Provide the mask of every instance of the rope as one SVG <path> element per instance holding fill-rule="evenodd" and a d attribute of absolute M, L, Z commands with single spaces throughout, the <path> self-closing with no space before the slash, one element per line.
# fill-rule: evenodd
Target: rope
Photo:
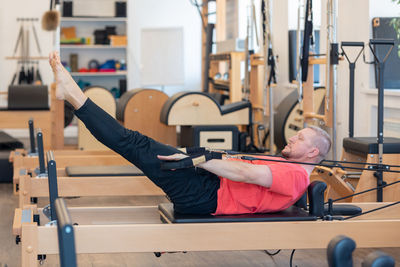
<path fill-rule="evenodd" d="M 377 208 L 364 212 L 354 215 L 344 218 L 341 220 L 346 220 L 357 217 L 363 215 L 376 211 L 393 206 L 399 204 L 400 204 L 400 201 L 396 201 L 398 202 L 394 202 L 390 204 Z"/>
<path fill-rule="evenodd" d="M 244 160 L 248 160 L 251 161 L 255 160 L 270 161 L 275 162 L 292 163 L 305 165 L 320 166 L 331 168 L 336 167 L 344 169 L 346 169 L 344 168 L 357 170 L 376 171 L 389 172 L 396 173 L 400 173 L 400 170 L 390 170 L 391 165 L 377 164 L 370 167 L 366 168 L 347 166 L 341 165 L 344 163 L 348 163 L 344 161 L 331 161 L 337 163 L 332 165 L 328 164 L 316 163 L 302 162 L 296 161 L 282 160 L 268 159 L 260 158 L 249 156 L 241 156 L 240 158 Z M 365 163 L 365 165 L 370 165 L 369 163 Z M 382 169 L 378 169 L 378 167 L 382 167 Z M 341 163 L 340 165 L 338 164 Z"/>
<path fill-rule="evenodd" d="M 400 183 L 400 179 L 399 181 L 397 181 L 387 184 L 373 188 L 363 191 L 353 194 L 343 197 L 333 200 L 330 201 L 334 202 L 335 202 L 352 197 L 358 195 L 366 193 L 372 191 L 380 189 L 385 187 L 390 186 L 394 184 Z M 330 202 L 328 201 L 323 204 L 327 204 Z"/>

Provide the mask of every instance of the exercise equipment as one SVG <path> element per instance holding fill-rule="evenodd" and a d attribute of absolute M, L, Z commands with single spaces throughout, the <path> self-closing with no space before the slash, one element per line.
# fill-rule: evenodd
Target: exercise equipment
<path fill-rule="evenodd" d="M 10 85 L 8 88 L 8 110 L 49 110 L 48 90 L 48 86 L 42 85 Z"/>
<path fill-rule="evenodd" d="M 202 130 L 198 128 L 200 132 L 199 137 L 193 144 L 188 145 L 206 146 L 208 145 L 217 149 L 227 149 L 225 140 L 231 138 L 231 145 L 228 145 L 228 149 L 234 149 L 234 142 L 233 137 L 235 134 L 235 130 L 232 130 L 232 125 L 251 125 L 251 104 L 247 101 L 243 101 L 221 106 L 212 97 L 204 92 L 192 92 L 184 92 L 178 93 L 169 98 L 162 108 L 160 119 L 165 125 L 181 126 L 182 133 L 192 133 L 196 132 L 196 128 L 192 129 L 183 129 L 186 127 L 206 126 L 210 128 Z M 192 141 L 194 136 L 185 136 L 181 135 L 181 138 L 187 138 Z M 178 145 L 189 144 L 182 139 Z M 216 140 L 220 139 L 223 140 L 218 142 L 208 141 L 212 139 Z M 201 136 L 203 131 L 204 139 Z M 221 128 L 226 126 L 225 130 Z M 213 130 L 217 125 L 218 127 Z"/>
<path fill-rule="evenodd" d="M 157 207 L 70 208 L 69 212 L 77 225 L 74 226 L 77 253 L 98 253 L 176 251 L 209 251 L 234 250 L 294 249 L 326 248 L 330 240 L 339 234 L 345 234 L 354 239 L 361 248 L 372 247 L 396 247 L 400 245 L 398 229 L 400 225 L 399 206 L 391 206 L 389 208 L 348 220 L 340 221 L 323 221 L 317 216 L 317 221 L 279 221 L 192 223 L 173 223 L 161 224 Z M 13 233 L 18 236 L 21 242 L 22 266 L 37 266 L 37 254 L 58 254 L 56 226 L 41 226 L 33 221 L 33 214 L 39 214 L 41 225 L 47 221 L 41 210 L 34 207 L 27 207 L 23 209 L 16 209 L 13 227 Z M 357 205 L 365 211 L 382 206 L 382 203 L 361 203 Z"/>
<path fill-rule="evenodd" d="M 136 174 L 140 172 L 130 163 L 119 155 L 111 151 L 57 151 L 56 154 L 58 158 L 59 166 L 58 174 L 60 175 L 67 176 L 65 167 L 70 166 L 72 169 L 72 173 L 82 172 L 86 170 L 85 175 L 89 175 L 88 170 L 93 165 L 107 166 L 112 165 L 118 165 L 121 167 L 113 171 L 114 175 L 121 171 L 122 166 L 133 166 L 128 169 L 123 170 L 125 175 L 129 171 Z M 45 164 L 43 144 L 43 135 L 39 128 L 37 135 L 37 140 L 38 146 L 37 151 L 37 156 L 26 156 L 23 151 L 20 150 L 11 155 L 9 160 L 13 162 L 14 168 L 13 182 L 14 186 L 14 194 L 18 194 L 20 190 L 20 180 L 22 176 L 27 175 L 30 177 L 47 177 L 47 174 L 45 170 Z M 96 176 L 96 172 L 93 172 L 92 176 Z M 108 170 L 109 174 L 112 170 Z"/>
<path fill-rule="evenodd" d="M 354 135 L 354 87 L 355 71 L 356 63 L 361 54 L 364 50 L 364 43 L 362 42 L 342 42 L 341 45 L 342 54 L 344 55 L 349 64 L 350 79 L 349 80 L 349 132 L 349 136 L 351 139 Z M 344 48 L 345 47 L 356 47 L 360 48 L 358 53 L 356 57 L 353 61 L 351 60 L 350 59 Z"/>
<path fill-rule="evenodd" d="M 160 122 L 160 116 L 162 108 L 168 99 L 167 95 L 161 91 L 153 89 L 136 89 L 134 90 L 130 90 L 123 94 L 119 100 L 117 106 L 116 117 L 126 128 L 137 131 L 162 143 L 171 144 L 169 145 L 176 146 L 177 141 L 176 128 Z"/>
<path fill-rule="evenodd" d="M 6 133 L 2 131 L 0 131 L 0 167 L 1 171 L 0 178 L 0 182 L 10 182 L 12 181 L 13 173 L 13 169 L 12 164 L 9 160 L 9 155 L 12 150 L 18 148 L 23 148 L 23 144 L 18 140 L 14 138 Z"/>
<path fill-rule="evenodd" d="M 45 149 L 54 148 L 64 148 L 64 139 L 63 130 L 64 126 L 63 111 L 63 101 L 57 100 L 55 94 L 55 83 L 50 88 L 50 100 L 51 98 L 50 110 L 0 110 L 0 128 L 5 128 L 9 129 L 16 128 L 26 128 L 26 122 L 30 119 L 34 119 L 37 127 L 39 127 L 47 137 L 44 144 Z M 46 90 L 47 93 L 47 87 Z"/>
<path fill-rule="evenodd" d="M 370 39 L 369 46 L 374 58 L 374 62 L 377 67 L 378 74 L 378 95 L 377 136 L 376 140 L 367 137 L 352 137 L 354 115 L 349 113 L 349 137 L 343 140 L 343 157 L 350 158 L 360 157 L 369 162 L 377 162 L 379 166 L 383 167 L 383 158 L 384 154 L 391 154 L 386 156 L 387 159 L 386 164 L 400 164 L 396 158 L 400 150 L 400 139 L 396 138 L 386 138 L 384 145 L 383 125 L 384 119 L 383 115 L 384 109 L 384 69 L 385 63 L 389 56 L 394 45 L 394 41 L 386 39 Z M 376 179 L 376 183 L 379 188 L 386 183 L 383 178 L 382 168 L 378 168 L 374 173 L 362 173 L 355 192 L 361 191 L 371 187 Z M 350 67 L 350 94 L 354 94 L 354 70 L 355 64 L 349 61 Z M 376 52 L 378 47 L 384 46 L 389 47 L 386 53 L 383 57 L 379 57 Z M 376 191 L 376 201 L 383 202 L 383 187 Z M 357 196 L 358 201 L 372 201 L 371 194 L 368 196 L 362 196 L 360 200 Z M 393 192 L 388 192 L 389 196 L 385 199 L 393 201 L 397 199 Z M 398 180 L 396 177 L 391 176 L 386 178 L 387 181 L 392 182 Z M 349 105 L 351 110 L 354 105 L 354 98 L 351 97 Z M 351 45 L 364 46 L 359 43 L 358 44 L 350 43 Z M 395 188 L 386 191 L 396 190 L 396 186 Z"/>
<path fill-rule="evenodd" d="M 75 242 L 73 224 L 70 216 L 67 209 L 64 199 L 60 198 L 55 200 L 55 206 L 57 222 L 58 243 L 60 259 L 60 263 L 61 267 L 77 267 L 76 258 Z"/>
<path fill-rule="evenodd" d="M 87 97 L 88 97 L 96 104 L 104 110 L 111 116 L 115 118 L 116 110 L 116 104 L 115 99 L 113 96 L 106 88 L 98 86 L 93 86 L 85 88 L 83 91 Z M 96 140 L 92 135 L 86 128 L 83 123 L 79 119 L 78 124 L 78 148 L 84 150 L 107 150 L 109 149 Z"/>
<path fill-rule="evenodd" d="M 49 186 L 52 190 L 56 190 L 56 195 L 49 198 L 54 200 L 59 196 L 63 197 L 80 196 L 78 197 L 91 196 L 165 196 L 164 192 L 150 181 L 147 177 L 137 172 L 134 176 L 118 176 L 114 175 L 108 176 L 101 175 L 101 176 L 88 175 L 70 177 L 66 176 L 64 172 L 56 168 L 55 163 L 54 153 L 51 151 L 47 153 L 47 175 L 40 178 L 25 174 L 20 176 L 19 181 L 19 207 L 23 208 L 25 205 L 30 205 L 33 198 L 45 197 L 49 197 Z M 59 161 L 63 164 L 62 160 L 57 160 L 57 166 L 60 167 Z"/>

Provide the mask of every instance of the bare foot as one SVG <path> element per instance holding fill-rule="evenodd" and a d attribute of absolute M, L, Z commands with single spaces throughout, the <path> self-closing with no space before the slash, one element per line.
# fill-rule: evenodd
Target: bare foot
<path fill-rule="evenodd" d="M 53 71 L 56 81 L 56 95 L 57 99 L 63 100 L 67 100 L 69 102 L 73 105 L 75 109 L 79 109 L 83 105 L 87 98 L 71 76 L 69 72 L 65 69 L 60 60 L 60 58 L 57 52 L 52 52 L 49 56 L 49 62 Z"/>

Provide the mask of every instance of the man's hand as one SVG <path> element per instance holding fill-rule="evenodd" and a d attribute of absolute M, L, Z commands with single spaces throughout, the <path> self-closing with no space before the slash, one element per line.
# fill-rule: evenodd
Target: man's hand
<path fill-rule="evenodd" d="M 178 153 L 175 154 L 166 156 L 164 155 L 157 155 L 157 158 L 161 160 L 168 161 L 178 161 L 188 157 L 189 156 L 184 154 Z"/>

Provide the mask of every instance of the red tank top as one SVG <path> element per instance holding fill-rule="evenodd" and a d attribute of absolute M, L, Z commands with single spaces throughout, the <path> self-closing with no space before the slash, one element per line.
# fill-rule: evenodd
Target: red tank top
<path fill-rule="evenodd" d="M 305 192 L 309 184 L 309 177 L 307 171 L 298 164 L 257 160 L 250 161 L 238 159 L 227 159 L 230 160 L 238 160 L 252 164 L 263 165 L 268 165 L 271 171 L 273 179 L 271 187 L 269 188 L 253 184 L 232 181 L 220 176 L 220 187 L 218 191 L 218 203 L 215 215 L 230 214 L 263 213 L 282 211 L 294 204 Z M 263 156 L 262 158 L 278 159 L 275 157 L 269 157 Z"/>

